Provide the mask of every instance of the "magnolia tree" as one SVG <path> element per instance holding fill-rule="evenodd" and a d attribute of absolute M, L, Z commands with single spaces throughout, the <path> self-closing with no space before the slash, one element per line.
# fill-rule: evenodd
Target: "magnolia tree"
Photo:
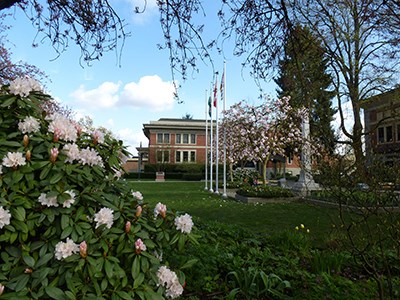
<path fill-rule="evenodd" d="M 262 172 L 264 183 L 267 183 L 267 175 L 266 171 L 268 162 L 273 156 L 278 155 L 285 156 L 288 148 L 292 149 L 297 153 L 297 147 L 303 143 L 303 140 L 300 126 L 301 120 L 308 112 L 304 109 L 295 109 L 290 106 L 288 97 L 284 97 L 275 101 L 268 99 L 262 104 L 258 106 L 253 106 L 242 101 L 232 106 L 224 112 L 224 119 L 220 130 L 225 130 L 227 138 L 226 144 L 228 149 L 227 156 L 232 163 L 240 159 L 244 159 L 261 162 L 263 167 Z"/>
<path fill-rule="evenodd" d="M 174 264 L 168 262 L 168 258 L 177 251 L 183 251 L 187 243 L 197 241 L 192 232 L 193 223 L 190 214 L 177 215 L 160 203 L 153 209 L 143 203 L 143 197 L 140 192 L 132 190 L 128 182 L 120 178 L 123 171 L 121 166 L 127 153 L 122 143 L 97 130 L 86 132 L 80 126 L 63 115 L 49 112 L 43 109 L 51 98 L 40 91 L 40 86 L 33 80 L 26 78 L 14 80 L 9 86 L 2 86 L 0 96 L 0 243 L 1 256 L 0 279 L 0 295 L 4 299 L 162 299 L 166 297 L 175 298 L 182 294 L 185 281 L 182 270 L 195 262 L 174 259 Z"/>

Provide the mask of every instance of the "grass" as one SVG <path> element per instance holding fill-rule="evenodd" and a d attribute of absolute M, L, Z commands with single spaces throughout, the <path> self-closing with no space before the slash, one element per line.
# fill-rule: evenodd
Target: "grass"
<path fill-rule="evenodd" d="M 144 201 L 154 207 L 158 202 L 165 204 L 171 209 L 187 212 L 195 218 L 199 218 L 205 221 L 215 221 L 231 225 L 236 225 L 260 234 L 274 234 L 287 230 L 291 230 L 303 223 L 309 229 L 315 240 L 328 235 L 332 229 L 332 225 L 338 222 L 338 213 L 336 209 L 331 209 L 298 202 L 275 204 L 277 203 L 251 204 L 238 202 L 231 198 L 223 199 L 220 195 L 216 195 L 204 190 L 204 183 L 200 182 L 176 182 L 132 181 L 132 188 L 141 192 L 144 197 Z"/>

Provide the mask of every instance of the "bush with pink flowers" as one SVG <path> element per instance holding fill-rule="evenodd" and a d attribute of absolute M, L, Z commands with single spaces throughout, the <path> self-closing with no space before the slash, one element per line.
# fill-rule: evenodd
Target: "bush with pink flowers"
<path fill-rule="evenodd" d="M 193 223 L 189 215 L 178 216 L 164 206 L 162 211 L 155 211 L 143 203 L 143 196 L 124 180 L 120 178 L 123 171 L 121 165 L 128 154 L 121 141 L 99 131 L 89 131 L 65 116 L 45 110 L 46 104 L 51 98 L 40 90 L 40 86 L 33 80 L 26 78 L 13 81 L 10 85 L 0 87 L 0 201 L 0 293 L 2 299 L 152 299 L 175 298 L 182 293 L 185 280 L 182 270 L 192 265 L 195 261 L 181 261 L 170 266 L 167 254 L 183 251 L 188 242 L 196 242 L 196 237 L 192 232 Z"/>

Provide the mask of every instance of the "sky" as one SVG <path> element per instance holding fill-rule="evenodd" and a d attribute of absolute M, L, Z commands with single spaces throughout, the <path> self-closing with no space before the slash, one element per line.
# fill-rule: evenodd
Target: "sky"
<path fill-rule="evenodd" d="M 112 0 L 111 4 L 128 25 L 126 30 L 131 32 L 132 36 L 127 38 L 123 49 L 120 64 L 115 52 L 105 53 L 101 60 L 93 62 L 91 66 L 79 65 L 80 49 L 71 42 L 69 48 L 57 58 L 57 54 L 46 39 L 41 41 L 40 35 L 35 39 L 37 32 L 28 19 L 19 9 L 10 9 L 14 16 L 7 18 L 5 23 L 13 27 L 7 32 L 8 39 L 13 43 L 10 47 L 15 61 L 21 60 L 36 66 L 47 73 L 51 81 L 46 84 L 47 90 L 52 97 L 75 112 L 76 119 L 86 116 L 92 117 L 95 126 L 103 126 L 112 131 L 118 138 L 123 140 L 132 154 L 136 155 L 136 148 L 141 144 L 146 147 L 149 143 L 142 130 L 143 124 L 161 118 L 181 118 L 188 113 L 195 119 L 204 119 L 206 112 L 206 95 L 210 93 L 213 76 L 213 68 L 203 63 L 199 63 L 200 73 L 188 72 L 188 78 L 184 81 L 177 74 L 176 79 L 181 86 L 178 92 L 179 98 L 183 103 L 179 103 L 173 96 L 174 90 L 168 54 L 168 50 L 159 50 L 157 44 L 163 44 L 162 30 L 159 21 L 159 12 L 154 0 L 147 0 L 147 8 L 144 14 L 133 14 L 134 7 L 141 4 L 143 0 Z M 241 67 L 242 58 L 236 58 L 228 51 L 221 55 L 215 55 L 214 60 L 215 67 L 219 74 L 219 81 L 223 70 L 224 61 L 226 61 L 226 107 L 244 99 L 254 104 L 258 102 L 259 90 L 253 79 L 247 75 L 249 70 Z M 216 33 L 217 21 L 216 17 L 217 7 L 206 7 L 210 11 L 204 19 L 206 24 L 206 39 L 208 32 Z M 275 84 L 266 82 L 264 89 L 268 95 L 275 96 Z M 38 47 L 32 48 L 33 41 L 40 41 Z M 211 1 L 208 5 L 213 5 Z"/>

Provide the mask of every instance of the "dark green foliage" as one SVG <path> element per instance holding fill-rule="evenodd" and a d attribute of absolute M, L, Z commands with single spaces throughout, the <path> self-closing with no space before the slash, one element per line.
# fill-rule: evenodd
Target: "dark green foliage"
<path fill-rule="evenodd" d="M 334 132 L 331 125 L 335 111 L 332 107 L 333 92 L 328 90 L 332 87 L 332 77 L 327 72 L 328 61 L 325 57 L 324 49 L 319 40 L 313 36 L 308 28 L 297 25 L 292 28 L 291 34 L 287 37 L 285 45 L 285 56 L 279 63 L 279 74 L 275 81 L 279 87 L 279 96 L 291 96 L 290 102 L 293 107 L 307 107 L 310 111 L 310 126 L 311 134 L 329 153 L 333 153 L 335 141 Z"/>
<path fill-rule="evenodd" d="M 282 198 L 293 197 L 294 195 L 292 191 L 281 187 L 265 185 L 259 185 L 253 186 L 247 185 L 249 186 L 243 186 L 236 191 L 240 195 L 250 197 L 271 198 Z"/>

